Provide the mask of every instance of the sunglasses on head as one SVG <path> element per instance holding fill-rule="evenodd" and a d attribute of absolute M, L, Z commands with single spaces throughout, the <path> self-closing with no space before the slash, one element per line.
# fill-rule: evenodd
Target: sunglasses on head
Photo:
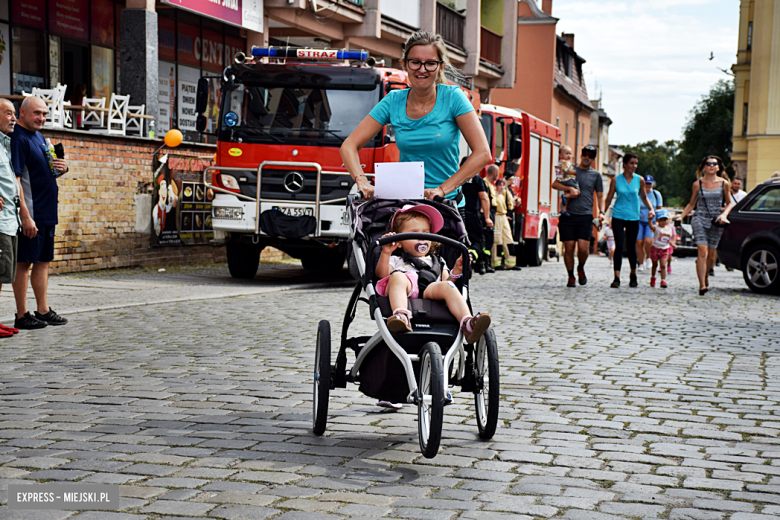
<path fill-rule="evenodd" d="M 720 164 L 717 162 L 707 161 L 709 162 L 705 162 L 705 166 L 717 166 Z"/>

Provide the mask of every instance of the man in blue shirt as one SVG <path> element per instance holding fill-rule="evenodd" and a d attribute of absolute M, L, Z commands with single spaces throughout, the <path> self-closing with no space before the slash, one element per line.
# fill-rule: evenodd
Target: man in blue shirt
<path fill-rule="evenodd" d="M 52 325 L 64 325 L 68 321 L 48 307 L 47 298 L 48 270 L 54 254 L 54 240 L 57 217 L 58 190 L 56 178 L 69 170 L 65 158 L 53 158 L 40 131 L 46 121 L 48 109 L 43 99 L 32 96 L 25 99 L 20 108 L 19 123 L 12 135 L 11 147 L 14 172 L 20 181 L 20 213 L 22 234 L 19 238 L 17 271 L 13 286 L 17 310 L 14 328 L 21 329 L 37 329 Z M 34 316 L 27 311 L 26 302 L 27 287 L 29 277 L 37 303 L 37 310 Z M 32 265 L 32 275 L 28 274 Z"/>

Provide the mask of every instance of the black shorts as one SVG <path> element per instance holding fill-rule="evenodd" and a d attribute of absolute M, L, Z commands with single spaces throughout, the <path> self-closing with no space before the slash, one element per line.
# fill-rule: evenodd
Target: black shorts
<path fill-rule="evenodd" d="M 44 226 L 38 229 L 37 235 L 33 238 L 29 238 L 20 233 L 19 237 L 17 262 L 24 263 L 51 262 L 54 256 L 54 246 L 55 226 Z"/>
<path fill-rule="evenodd" d="M 578 240 L 582 240 L 589 241 L 592 235 L 593 223 L 593 217 L 589 215 L 561 215 L 559 218 L 558 230 L 559 229 L 561 241 L 566 242 Z"/>

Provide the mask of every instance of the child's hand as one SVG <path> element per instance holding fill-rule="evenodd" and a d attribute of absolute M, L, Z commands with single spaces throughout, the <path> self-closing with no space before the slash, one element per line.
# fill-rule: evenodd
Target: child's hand
<path fill-rule="evenodd" d="M 462 273 L 463 269 L 463 259 L 462 254 L 455 263 L 452 270 L 452 274 L 456 275 L 460 275 Z"/>
<path fill-rule="evenodd" d="M 382 245 L 382 253 L 384 254 L 391 255 L 396 248 L 400 247 L 400 243 L 392 242 L 393 243 Z M 386 234 L 381 237 L 382 238 L 390 236 L 395 235 L 395 233 L 391 232 Z"/>

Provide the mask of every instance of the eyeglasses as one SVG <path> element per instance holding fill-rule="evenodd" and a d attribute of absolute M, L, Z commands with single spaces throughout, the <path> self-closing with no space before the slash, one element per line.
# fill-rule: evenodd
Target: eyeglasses
<path fill-rule="evenodd" d="M 709 162 L 705 162 L 705 166 L 718 166 L 719 164 L 718 162 L 714 162 L 708 161 Z"/>
<path fill-rule="evenodd" d="M 582 152 L 582 157 L 585 158 L 595 159 L 597 155 L 591 152 Z"/>
<path fill-rule="evenodd" d="M 420 70 L 420 68 L 424 66 L 425 71 L 432 72 L 438 69 L 444 62 L 442 61 L 429 61 L 423 62 L 419 60 L 413 59 L 406 59 L 407 66 L 414 71 Z"/>

